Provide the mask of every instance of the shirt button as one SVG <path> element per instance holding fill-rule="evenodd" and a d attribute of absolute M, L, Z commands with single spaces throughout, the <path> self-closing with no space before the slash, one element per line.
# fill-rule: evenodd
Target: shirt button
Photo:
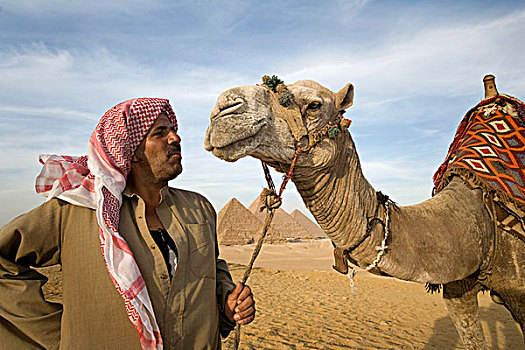
<path fill-rule="evenodd" d="M 160 278 L 163 279 L 163 280 L 168 279 L 168 275 L 163 273 L 164 274 L 161 274 Z"/>
<path fill-rule="evenodd" d="M 138 216 L 139 219 L 142 219 L 144 217 L 142 216 Z"/>
<path fill-rule="evenodd" d="M 149 247 L 153 250 L 156 249 L 156 245 L 154 244 L 153 244 Z"/>

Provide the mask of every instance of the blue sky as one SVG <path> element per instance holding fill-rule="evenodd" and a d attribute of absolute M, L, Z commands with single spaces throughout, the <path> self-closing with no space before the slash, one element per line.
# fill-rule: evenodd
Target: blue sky
<path fill-rule="evenodd" d="M 401 204 L 413 204 L 428 198 L 432 187 L 432 175 L 444 158 L 457 126 L 467 110 L 483 98 L 482 77 L 489 73 L 496 74 L 498 90 L 525 99 L 525 1 L 193 1 L 189 2 L 150 0 L 123 1 L 0 0 L 0 225 L 44 201 L 34 193 L 34 179 L 39 172 L 38 155 L 44 153 L 81 155 L 86 153 L 87 141 L 100 116 L 115 103 L 134 97 L 153 96 L 169 98 L 178 116 L 183 144 L 183 174 L 170 185 L 198 191 L 206 195 L 218 210 L 233 196 L 248 206 L 265 185 L 259 162 L 252 159 L 243 159 L 235 163 L 222 162 L 203 150 L 202 143 L 210 112 L 220 92 L 233 86 L 256 84 L 264 74 L 277 74 L 288 83 L 301 79 L 315 79 L 335 92 L 351 81 L 355 87 L 354 104 L 346 114 L 353 120 L 351 130 L 367 177 L 372 184 Z M 297 207 L 306 212 L 293 185 L 289 185 L 284 198 L 284 209 L 290 211 Z"/>

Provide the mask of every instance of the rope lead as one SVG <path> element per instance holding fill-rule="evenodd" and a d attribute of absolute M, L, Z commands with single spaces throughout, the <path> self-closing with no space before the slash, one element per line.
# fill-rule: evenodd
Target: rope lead
<path fill-rule="evenodd" d="M 252 271 L 254 263 L 262 248 L 263 243 L 269 229 L 274 216 L 274 211 L 278 208 L 267 207 L 267 212 L 264 226 L 253 252 L 249 263 L 244 272 L 241 282 L 244 286 L 245 285 Z M 292 165 L 287 173 L 286 177 L 281 186 L 278 196 L 279 200 L 286 185 L 286 183 L 293 175 L 293 170 L 297 158 L 300 152 L 296 152 Z M 266 164 L 261 161 L 266 180 L 271 191 L 275 194 L 275 187 L 268 168 Z M 237 324 L 235 330 L 234 345 L 234 349 L 237 350 L 239 346 L 241 330 L 239 324 Z"/>

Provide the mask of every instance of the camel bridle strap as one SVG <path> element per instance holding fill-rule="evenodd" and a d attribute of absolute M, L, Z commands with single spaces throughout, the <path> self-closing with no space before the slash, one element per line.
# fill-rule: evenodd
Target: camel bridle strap
<path fill-rule="evenodd" d="M 382 226 L 384 235 L 385 236 L 389 235 L 388 234 L 389 209 L 388 204 L 391 203 L 395 205 L 395 203 L 390 200 L 388 196 L 384 194 L 380 191 L 377 191 L 376 194 L 377 200 L 377 204 L 376 208 L 374 212 L 374 216 L 368 218 L 367 226 L 365 234 L 358 242 L 351 247 L 344 250 L 343 253 L 346 254 L 350 254 L 362 244 L 365 240 L 371 236 L 371 233 L 374 228 L 376 223 L 378 223 Z M 384 221 L 378 217 L 379 209 L 381 206 L 385 207 L 385 216 L 386 216 Z"/>
<path fill-rule="evenodd" d="M 388 248 L 387 241 L 390 234 L 390 206 L 396 207 L 396 203 L 389 199 L 390 198 L 379 191 L 376 194 L 378 202 L 375 211 L 374 216 L 368 219 L 366 233 L 360 241 L 351 247 L 343 251 L 343 259 L 350 260 L 349 255 L 356 249 L 368 238 L 371 237 L 371 234 L 376 222 L 382 226 L 383 238 L 380 246 L 376 246 L 376 250 L 378 251 L 376 258 L 365 269 L 366 271 L 370 271 L 377 267 L 383 256 L 385 255 Z M 336 270 L 344 274 L 346 274 L 350 281 L 352 293 L 355 293 L 355 283 L 354 278 L 356 274 L 356 270 L 347 263 L 346 264 L 349 269 L 347 273 Z M 385 207 L 385 217 L 384 221 L 378 217 L 378 213 L 381 206 Z"/>
<path fill-rule="evenodd" d="M 381 259 L 385 254 L 388 247 L 386 243 L 389 235 L 390 212 L 389 207 L 390 209 L 390 203 L 388 200 L 384 203 L 385 209 L 385 221 L 381 222 L 383 227 L 383 234 L 384 232 L 382 243 L 381 241 L 381 246 L 377 246 L 378 253 L 376 257 L 372 263 L 366 267 L 366 272 L 376 268 Z"/>
<path fill-rule="evenodd" d="M 358 265 L 356 261 L 351 258 L 350 254 L 365 242 L 369 238 L 371 237 L 376 224 L 381 224 L 383 237 L 380 246 L 376 246 L 375 248 L 378 252 L 375 259 L 367 266 L 363 268 L 367 271 L 370 271 L 377 268 L 379 272 L 381 272 L 377 267 L 383 256 L 385 255 L 388 248 L 387 243 L 390 233 L 390 211 L 393 206 L 394 210 L 397 206 L 396 203 L 390 200 L 388 196 L 379 191 L 376 192 L 377 202 L 373 216 L 367 218 L 367 224 L 365 234 L 361 237 L 359 241 L 352 246 L 346 249 L 340 249 L 332 242 L 334 246 L 334 257 L 335 263 L 333 267 L 336 271 L 348 277 L 350 281 L 351 290 L 353 295 L 355 292 L 355 283 L 354 278 L 357 272 L 355 268 L 349 265 L 349 263 L 356 265 Z M 385 218 L 382 220 L 379 216 L 379 211 L 381 207 L 384 207 L 385 212 L 384 214 Z"/>

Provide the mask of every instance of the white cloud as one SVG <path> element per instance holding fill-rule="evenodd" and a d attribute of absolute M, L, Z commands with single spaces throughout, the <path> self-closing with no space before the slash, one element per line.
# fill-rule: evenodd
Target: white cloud
<path fill-rule="evenodd" d="M 384 193 L 389 195 L 400 204 L 404 205 L 417 203 L 429 198 L 433 185 L 431 179 L 436 166 L 434 163 L 427 160 L 412 160 L 405 157 L 401 157 L 386 159 L 379 156 L 377 159 L 362 162 L 363 173 L 368 180 L 376 190 L 380 190 Z"/>
<path fill-rule="evenodd" d="M 89 113 L 79 111 L 75 110 L 70 110 L 58 107 L 45 107 L 39 108 L 24 106 L 0 106 L 0 113 L 7 113 L 21 115 L 19 114 L 25 115 L 29 114 L 32 115 L 36 115 L 44 117 L 49 116 L 53 116 L 53 118 L 59 118 L 69 120 L 73 119 L 77 119 L 98 120 L 99 116 Z"/>
<path fill-rule="evenodd" d="M 88 50 L 52 50 L 42 43 L 36 43 L 16 48 L 12 47 L 0 53 L 0 73 L 3 78 L 0 84 L 0 88 L 3 92 L 0 103 L 4 105 L 1 109 L 12 110 L 15 102 L 18 109 L 36 110 L 35 106 L 49 108 L 58 104 L 60 109 L 74 109 L 81 114 L 89 112 L 103 113 L 104 108 L 126 99 L 139 96 L 161 96 L 170 97 L 177 102 L 176 107 L 206 103 L 212 106 L 220 90 L 239 84 L 247 79 L 237 73 L 198 66 L 187 63 L 183 65 L 175 64 L 154 68 L 131 59 L 117 56 L 104 47 L 95 47 Z"/>
<path fill-rule="evenodd" d="M 96 0 L 85 1 L 79 0 L 70 0 L 66 1 L 60 0 L 48 0 L 44 1 L 34 0 L 24 0 L 22 1 L 9 1 L 0 3 L 1 8 L 5 11 L 20 15 L 39 18 L 40 17 L 49 17 L 75 15 L 100 15 L 101 12 L 106 13 L 120 14 L 125 13 L 131 14 L 137 11 L 147 9 L 158 8 L 162 8 L 162 1 L 152 0 L 114 0 L 110 1 Z"/>
<path fill-rule="evenodd" d="M 346 51 L 344 41 L 340 42 L 334 47 L 327 46 L 320 54 L 316 52 L 315 56 L 308 54 L 295 58 L 293 65 L 285 66 L 288 79 L 292 81 L 308 77 L 321 81 L 335 89 L 342 87 L 347 79 L 355 83 L 357 97 L 361 94 L 374 96 L 373 102 L 377 103 L 378 95 L 383 99 L 395 99 L 434 94 L 451 96 L 458 95 L 471 95 L 477 91 L 482 92 L 481 79 L 485 73 L 493 73 L 510 86 L 517 87 L 515 94 L 525 94 L 525 86 L 516 82 L 522 82 L 525 71 L 522 63 L 525 56 L 525 48 L 515 43 L 522 42 L 525 29 L 525 11 L 521 10 L 502 17 L 490 18 L 468 18 L 456 23 L 450 23 L 442 19 L 432 19 L 433 26 L 429 28 L 411 28 L 410 25 L 403 27 L 403 32 L 391 30 L 399 35 L 381 44 L 364 50 Z"/>

